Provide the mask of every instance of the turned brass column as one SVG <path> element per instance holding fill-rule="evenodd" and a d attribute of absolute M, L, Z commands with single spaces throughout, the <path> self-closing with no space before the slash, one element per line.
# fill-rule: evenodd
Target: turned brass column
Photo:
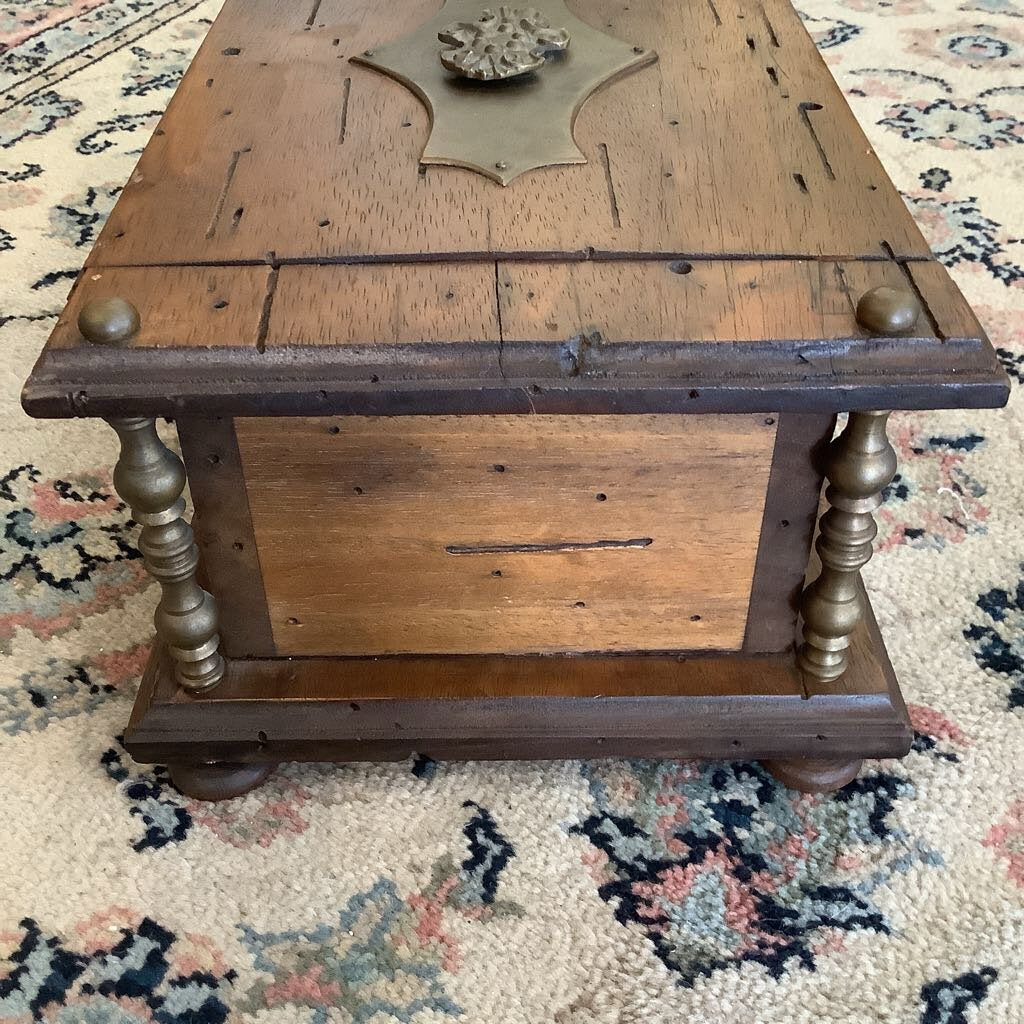
<path fill-rule="evenodd" d="M 195 693 L 214 687 L 224 674 L 224 661 L 218 650 L 219 642 L 217 612 L 213 597 L 199 586 L 196 577 L 199 556 L 191 527 L 184 517 L 186 472 L 180 458 L 163 444 L 157 433 L 155 419 L 146 417 L 107 418 L 120 439 L 121 451 L 114 473 L 114 487 L 131 509 L 133 518 L 142 525 L 139 544 L 147 570 L 160 584 L 162 593 L 154 618 L 158 637 L 167 645 L 174 662 L 176 679 L 185 690 Z M 79 327 L 84 337 L 93 344 L 118 345 L 127 343 L 139 330 L 139 317 L 133 306 L 117 298 L 86 304 L 79 317 Z"/>
<path fill-rule="evenodd" d="M 801 608 L 804 621 L 803 640 L 797 659 L 802 672 L 826 683 L 841 676 L 847 667 L 847 651 L 852 633 L 864 614 L 859 571 L 871 558 L 877 529 L 872 512 L 882 504 L 881 492 L 896 472 L 896 455 L 886 436 L 887 411 L 852 412 L 845 430 L 830 445 L 826 465 L 828 509 L 822 517 L 816 547 L 821 563 L 821 573 L 804 591 Z"/>
<path fill-rule="evenodd" d="M 798 666 L 808 676 L 823 683 L 838 679 L 847 668 L 850 637 L 864 614 L 859 570 L 871 559 L 877 528 L 872 514 L 882 503 L 882 492 L 896 473 L 897 459 L 886 433 L 888 411 L 851 411 L 846 428 L 830 445 L 824 470 L 829 483 L 825 495 L 829 507 L 820 520 L 816 547 L 821 563 L 820 575 L 805 589 L 802 597 L 803 641 L 798 651 Z M 897 336 L 914 330 L 922 310 L 916 294 L 904 288 L 880 286 L 863 293 L 856 306 L 856 321 L 868 335 Z"/>

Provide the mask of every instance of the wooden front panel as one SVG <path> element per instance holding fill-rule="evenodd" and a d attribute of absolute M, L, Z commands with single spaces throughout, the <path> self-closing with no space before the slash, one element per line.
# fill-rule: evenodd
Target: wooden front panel
<path fill-rule="evenodd" d="M 742 415 L 249 418 L 236 420 L 237 437 L 276 650 L 279 655 L 681 650 L 739 650 L 743 640 L 776 430 L 776 416 Z"/>

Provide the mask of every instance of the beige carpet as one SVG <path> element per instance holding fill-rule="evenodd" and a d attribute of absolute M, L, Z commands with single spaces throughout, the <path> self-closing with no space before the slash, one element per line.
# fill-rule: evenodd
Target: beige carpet
<path fill-rule="evenodd" d="M 919 736 L 905 761 L 873 763 L 861 779 L 830 798 L 800 797 L 777 786 L 754 765 L 637 762 L 289 767 L 255 795 L 214 806 L 178 797 L 161 770 L 134 765 L 118 745 L 148 641 L 155 594 L 143 578 L 124 511 L 110 490 L 113 437 L 102 424 L 30 422 L 18 408 L 18 390 L 96 233 L 218 5 L 211 0 L 11 0 L 0 4 L 0 620 L 0 1022 L 215 1024 L 224 1021 L 385 1024 L 584 1024 L 634 1022 L 1015 1024 L 1024 1018 L 1024 400 L 1024 11 L 1019 0 L 808 0 L 805 19 L 931 243 L 977 309 L 1015 382 L 1008 410 L 897 416 L 893 428 L 903 467 L 881 515 L 880 551 L 867 578 Z"/>

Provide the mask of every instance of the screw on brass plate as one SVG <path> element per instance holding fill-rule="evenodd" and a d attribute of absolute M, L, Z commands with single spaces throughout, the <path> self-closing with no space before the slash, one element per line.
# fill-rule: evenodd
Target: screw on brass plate
<path fill-rule="evenodd" d="M 507 162 L 502 160 L 503 161 L 497 161 L 495 164 L 496 169 L 501 170 L 505 170 L 508 166 Z"/>
<path fill-rule="evenodd" d="M 900 334 L 914 327 L 921 313 L 920 302 L 910 290 L 881 286 L 865 292 L 857 303 L 856 318 L 859 324 L 867 330 L 877 334 L 888 335 Z"/>
<path fill-rule="evenodd" d="M 93 300 L 83 306 L 78 317 L 78 328 L 84 338 L 93 345 L 116 346 L 126 344 L 138 333 L 141 325 L 139 313 L 133 305 L 123 298 L 113 297 Z"/>

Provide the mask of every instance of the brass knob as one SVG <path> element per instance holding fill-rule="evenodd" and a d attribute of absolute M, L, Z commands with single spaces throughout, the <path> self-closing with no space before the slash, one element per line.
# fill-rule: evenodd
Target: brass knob
<path fill-rule="evenodd" d="M 83 306 L 78 317 L 78 327 L 83 337 L 92 344 L 108 346 L 116 346 L 126 344 L 138 333 L 141 323 L 137 309 L 125 299 L 117 297 L 92 300 Z"/>
<path fill-rule="evenodd" d="M 859 324 L 867 330 L 875 334 L 894 335 L 903 333 L 914 327 L 921 312 L 920 302 L 910 290 L 879 286 L 864 293 L 858 302 L 856 310 L 856 318 Z"/>

